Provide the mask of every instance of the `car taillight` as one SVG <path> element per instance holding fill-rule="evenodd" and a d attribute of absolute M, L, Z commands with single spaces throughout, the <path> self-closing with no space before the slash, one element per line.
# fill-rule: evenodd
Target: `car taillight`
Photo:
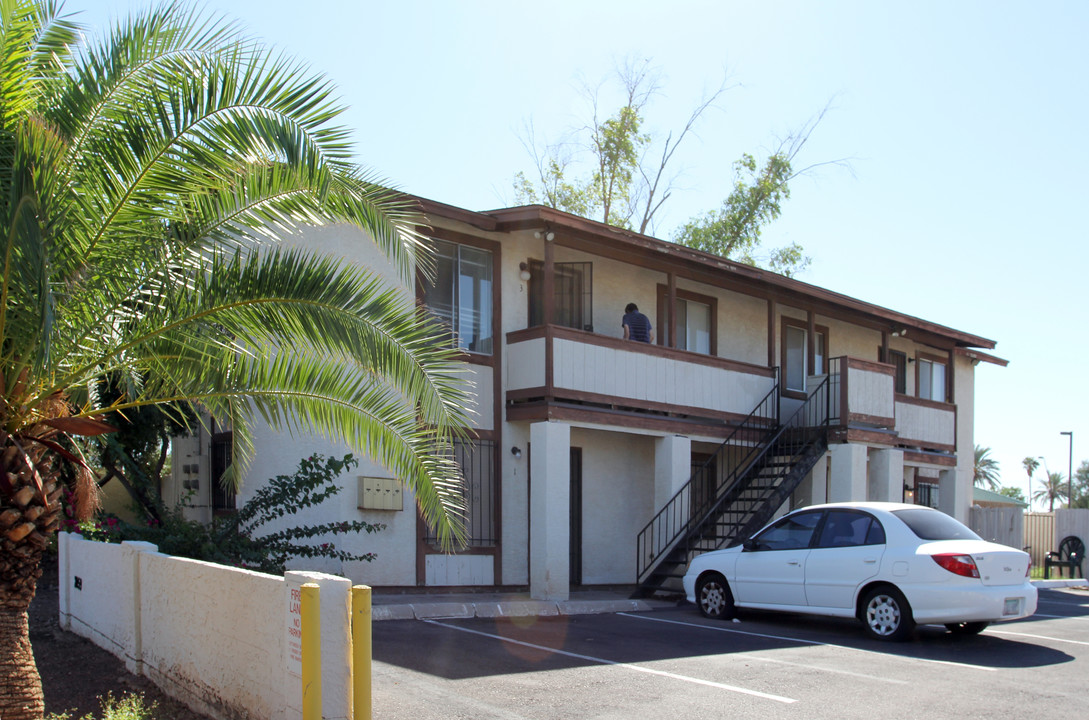
<path fill-rule="evenodd" d="M 1032 566 L 1032 562 L 1031 558 L 1030 558 L 1027 565 L 1025 577 L 1027 578 L 1030 577 L 1031 570 Z"/>
<path fill-rule="evenodd" d="M 978 569 L 972 557 L 966 554 L 942 553 L 931 556 L 936 563 L 948 571 L 957 575 L 965 577 L 979 578 L 980 576 Z"/>

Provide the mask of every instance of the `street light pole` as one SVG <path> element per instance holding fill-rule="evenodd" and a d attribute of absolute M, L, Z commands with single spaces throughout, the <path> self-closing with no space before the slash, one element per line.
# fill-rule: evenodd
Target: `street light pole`
<path fill-rule="evenodd" d="M 1072 449 L 1073 431 L 1061 431 L 1059 434 L 1069 436 L 1069 450 L 1068 473 L 1068 509 L 1072 509 L 1073 505 L 1072 480 Z"/>

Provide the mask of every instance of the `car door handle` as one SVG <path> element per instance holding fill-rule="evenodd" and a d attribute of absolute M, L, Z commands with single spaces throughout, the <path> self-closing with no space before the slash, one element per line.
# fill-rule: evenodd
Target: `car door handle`
<path fill-rule="evenodd" d="M 867 558 L 862 561 L 866 564 L 874 564 L 877 562 L 876 558 Z"/>
<path fill-rule="evenodd" d="M 793 566 L 798 566 L 802 563 L 796 560 L 790 560 L 786 562 L 788 563 L 786 564 Z"/>

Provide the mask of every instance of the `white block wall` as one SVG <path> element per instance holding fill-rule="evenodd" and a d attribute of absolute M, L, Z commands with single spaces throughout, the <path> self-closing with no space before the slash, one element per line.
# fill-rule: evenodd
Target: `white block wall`
<path fill-rule="evenodd" d="M 291 672 L 288 661 L 288 586 L 315 581 L 321 589 L 322 678 L 323 718 L 340 720 L 351 717 L 350 636 L 350 582 L 343 578 L 317 573 L 286 573 L 288 579 L 209 563 L 164 555 L 148 543 L 111 544 L 89 541 L 67 532 L 59 536 L 60 627 L 87 638 L 124 661 L 131 672 L 145 675 L 166 692 L 198 712 L 217 718 L 252 718 L 256 720 L 284 720 L 301 717 L 301 679 Z"/>

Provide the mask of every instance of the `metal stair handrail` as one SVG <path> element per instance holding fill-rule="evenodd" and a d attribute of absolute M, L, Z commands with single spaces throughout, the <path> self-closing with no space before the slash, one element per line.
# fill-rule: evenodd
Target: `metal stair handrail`
<path fill-rule="evenodd" d="M 696 513 L 687 513 L 691 500 L 692 483 L 709 467 L 719 468 L 718 461 L 732 448 L 741 448 L 746 451 L 728 475 L 728 479 L 747 469 L 758 456 L 767 439 L 779 429 L 779 386 L 777 382 L 768 393 L 739 425 L 735 428 L 698 472 L 694 473 L 663 507 L 644 527 L 637 536 L 637 578 L 641 583 L 646 573 L 688 530 Z M 717 498 L 717 492 L 716 497 L 704 502 L 704 506 L 711 506 Z M 745 437 L 750 434 L 759 438 L 755 443 Z M 650 555 L 643 551 L 645 547 L 651 549 Z M 654 543 L 656 537 L 665 542 Z"/>
<path fill-rule="evenodd" d="M 660 560 L 672 550 L 682 538 L 690 538 L 696 528 L 700 528 L 719 514 L 721 509 L 734 501 L 748 475 L 760 467 L 769 450 L 787 436 L 801 433 L 801 448 L 807 448 L 816 439 L 826 437 L 831 419 L 832 399 L 830 395 L 832 377 L 837 376 L 838 368 L 830 372 L 786 421 L 771 427 L 760 441 L 747 448 L 746 457 L 729 472 L 711 497 L 687 514 L 687 519 L 666 537 L 665 541 L 653 548 L 654 528 L 665 520 L 677 520 L 677 514 L 690 506 L 691 486 L 700 473 L 694 474 L 653 519 L 646 525 L 637 538 L 637 583 L 642 584 L 656 567 Z M 744 427 L 744 422 L 724 442 L 712 458 L 705 463 L 704 469 L 723 455 L 727 447 Z M 745 421 L 752 418 L 778 389 L 778 384 Z M 798 455 L 792 456 L 792 464 L 797 461 Z M 753 519 L 761 517 L 757 512 Z M 778 416 L 778 402 L 775 407 Z"/>

